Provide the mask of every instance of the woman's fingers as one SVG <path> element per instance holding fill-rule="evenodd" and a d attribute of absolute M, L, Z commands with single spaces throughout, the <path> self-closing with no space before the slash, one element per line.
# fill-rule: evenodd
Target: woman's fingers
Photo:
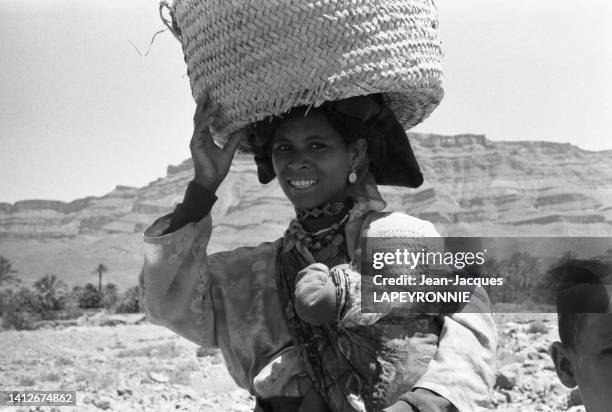
<path fill-rule="evenodd" d="M 208 104 L 209 100 L 207 96 L 204 96 L 203 99 L 198 102 L 194 118 L 194 131 L 190 145 L 191 148 L 201 148 L 199 147 L 209 148 L 215 144 L 210 133 L 210 127 L 213 123 L 220 107 L 218 104 Z"/>
<path fill-rule="evenodd" d="M 218 104 L 214 104 L 210 98 L 208 93 L 206 91 L 197 102 L 196 108 L 194 116 L 194 124 L 198 125 L 199 124 L 210 115 L 212 111 L 218 110 L 219 106 Z"/>
<path fill-rule="evenodd" d="M 239 144 L 242 139 L 247 137 L 247 132 L 244 128 L 235 132 L 229 136 L 228 140 L 223 148 L 223 149 L 228 155 L 233 156 Z"/>
<path fill-rule="evenodd" d="M 220 149 L 228 155 L 230 162 L 242 139 L 247 137 L 248 133 L 245 127 L 231 134 L 223 147 L 219 147 L 214 140 L 210 132 L 210 127 L 213 123 L 221 106 L 218 104 L 212 104 L 206 94 L 197 104 L 194 120 L 195 124 L 194 131 L 190 145 L 192 150 L 203 150 L 208 153 L 215 153 L 215 151 Z"/>
<path fill-rule="evenodd" d="M 196 109 L 194 113 L 194 123 L 198 123 L 197 121 L 201 114 L 207 106 L 208 104 L 208 94 L 204 94 L 197 102 Z"/>
<path fill-rule="evenodd" d="M 196 108 L 196 114 L 194 117 L 194 124 L 196 129 L 200 130 L 211 125 L 212 125 L 220 107 L 217 103 L 209 106 L 205 106 L 201 108 Z"/>

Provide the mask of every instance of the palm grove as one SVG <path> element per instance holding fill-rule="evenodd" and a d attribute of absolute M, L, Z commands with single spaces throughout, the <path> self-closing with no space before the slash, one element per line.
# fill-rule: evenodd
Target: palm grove
<path fill-rule="evenodd" d="M 82 286 L 78 285 L 71 288 L 55 274 L 47 274 L 28 286 L 19 277 L 19 272 L 8 258 L 0 255 L 0 307 L 1 325 L 3 329 L 34 329 L 50 321 L 60 322 L 78 318 L 86 312 L 104 309 L 118 313 L 135 313 L 140 311 L 138 286 L 131 287 L 121 293 L 114 283 L 103 284 L 103 275 L 109 271 L 108 266 L 103 263 L 99 263 L 92 273 L 97 275 L 97 286 L 90 282 Z"/>

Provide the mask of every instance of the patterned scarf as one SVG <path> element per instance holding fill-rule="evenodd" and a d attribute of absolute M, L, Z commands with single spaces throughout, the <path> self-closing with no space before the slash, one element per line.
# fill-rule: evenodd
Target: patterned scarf
<path fill-rule="evenodd" d="M 298 271 L 306 267 L 310 263 L 294 248 L 287 252 L 279 250 L 277 266 L 278 273 L 277 284 L 289 331 L 298 349 L 304 366 L 315 388 L 326 402 L 333 412 L 363 412 L 382 409 L 385 405 L 377 404 L 373 398 L 376 382 L 379 372 L 376 360 L 379 344 L 378 339 L 372 328 L 364 327 L 359 330 L 350 331 L 335 324 L 312 325 L 300 319 L 295 310 L 295 281 Z M 366 366 L 360 371 L 358 365 Z"/>
<path fill-rule="evenodd" d="M 377 399 L 377 386 L 381 365 L 376 359 L 381 349 L 380 339 L 373 328 L 365 326 L 347 329 L 335 324 L 312 325 L 300 319 L 295 310 L 295 281 L 298 272 L 312 263 L 325 261 L 330 266 L 350 261 L 346 242 L 350 240 L 342 238 L 343 244 L 336 250 L 335 256 L 328 256 L 317 251 L 311 235 L 303 230 L 299 222 L 293 221 L 286 233 L 278 253 L 277 262 L 277 285 L 281 302 L 289 330 L 301 356 L 302 362 L 315 388 L 326 402 L 333 412 L 365 412 L 384 408 L 384 399 Z M 360 226 L 360 218 L 370 210 L 383 208 L 384 204 L 371 178 L 366 178 L 350 192 L 354 205 L 347 218 L 342 220 L 326 234 L 332 240 Z"/>

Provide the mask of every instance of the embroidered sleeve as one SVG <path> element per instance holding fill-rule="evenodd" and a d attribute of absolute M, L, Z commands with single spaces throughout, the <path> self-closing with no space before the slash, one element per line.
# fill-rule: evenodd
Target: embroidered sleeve
<path fill-rule="evenodd" d="M 197 223 L 191 222 L 173 232 L 164 234 L 170 222 L 170 216 L 165 216 L 159 219 L 145 231 L 144 238 L 146 250 L 144 263 L 139 276 L 139 282 L 141 289 L 141 301 L 150 322 L 167 327 L 176 333 L 200 345 L 211 347 L 217 346 L 214 330 L 214 320 L 212 308 L 211 282 L 207 267 L 206 248 L 213 228 L 209 214 Z"/>
<path fill-rule="evenodd" d="M 495 373 L 495 357 L 497 341 L 496 329 L 491 313 L 483 310 L 478 313 L 468 313 L 464 311 L 441 317 L 443 321 L 443 328 L 440 336 L 438 348 L 425 373 L 415 386 L 428 389 L 448 399 L 460 412 L 488 410 L 490 406 Z M 490 306 L 487 294 L 481 287 L 473 293 L 470 304 L 482 305 L 483 309 Z M 477 312 L 471 307 L 470 311 Z"/>

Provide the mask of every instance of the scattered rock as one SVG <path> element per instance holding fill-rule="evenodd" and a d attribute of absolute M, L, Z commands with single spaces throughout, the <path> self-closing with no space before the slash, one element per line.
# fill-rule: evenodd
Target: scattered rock
<path fill-rule="evenodd" d="M 548 326 L 543 323 L 543 322 L 539 321 L 535 321 L 528 327 L 527 332 L 527 333 L 534 334 L 544 334 L 548 332 Z"/>
<path fill-rule="evenodd" d="M 536 349 L 539 353 L 544 353 L 549 354 L 550 352 L 550 344 L 548 343 L 541 343 L 543 344 L 539 344 Z"/>
<path fill-rule="evenodd" d="M 106 410 L 110 408 L 111 406 L 111 404 L 109 400 L 101 400 L 97 399 L 92 401 L 93 405 L 100 409 Z"/>
<path fill-rule="evenodd" d="M 183 398 L 195 400 L 199 399 L 200 397 L 195 391 L 189 388 L 185 388 L 181 390 L 182 396 Z"/>
<path fill-rule="evenodd" d="M 116 391 L 119 396 L 132 396 L 133 394 L 133 393 L 132 389 L 125 387 L 121 387 L 116 389 Z"/>
<path fill-rule="evenodd" d="M 120 325 L 138 325 L 146 322 L 146 315 L 141 313 L 133 314 L 110 314 L 104 310 L 96 313 L 86 313 L 75 321 L 71 321 L 66 326 L 74 325 L 79 326 L 107 326 L 112 327 Z"/>
<path fill-rule="evenodd" d="M 48 329 L 65 328 L 78 325 L 77 319 L 71 319 L 69 320 L 46 320 L 34 322 L 33 329 Z"/>
<path fill-rule="evenodd" d="M 506 402 L 506 399 L 503 393 L 496 391 L 493 392 L 492 402 L 493 400 L 493 405 L 496 406 L 502 404 Z"/>
<path fill-rule="evenodd" d="M 535 360 L 548 359 L 549 357 L 550 356 L 546 353 L 541 352 L 537 351 L 539 352 L 532 352 L 528 353 L 527 357 L 531 360 Z"/>
<path fill-rule="evenodd" d="M 536 395 L 536 399 L 539 395 L 540 397 L 547 392 L 547 387 L 545 383 L 541 380 L 537 380 L 533 383 L 531 391 Z"/>
<path fill-rule="evenodd" d="M 101 319 L 100 319 L 97 326 L 113 327 L 119 325 L 124 325 L 128 323 L 124 320 L 125 319 L 114 317 L 109 317 Z"/>
<path fill-rule="evenodd" d="M 513 402 L 513 398 L 514 399 L 511 392 L 507 391 L 502 391 L 502 392 L 506 397 L 506 401 L 509 403 Z"/>
<path fill-rule="evenodd" d="M 154 381 L 161 383 L 165 383 L 169 382 L 169 377 L 164 374 L 151 371 L 153 372 L 149 372 L 148 376 Z"/>
<path fill-rule="evenodd" d="M 507 369 L 502 369 L 497 372 L 496 377 L 495 386 L 501 389 L 511 390 L 515 387 L 516 383 L 516 374 Z"/>
<path fill-rule="evenodd" d="M 138 325 L 142 324 L 147 323 L 148 319 L 147 321 L 146 315 L 142 314 L 142 316 L 141 317 L 137 317 L 133 322 L 134 325 Z"/>
<path fill-rule="evenodd" d="M 549 394 L 553 396 L 553 397 L 557 399 L 561 399 L 567 394 L 568 390 L 565 386 L 558 382 L 555 382 L 551 383 L 548 389 Z"/>
<path fill-rule="evenodd" d="M 92 399 L 88 396 L 86 395 L 82 398 L 82 402 L 85 404 L 90 404 L 92 403 Z"/>
<path fill-rule="evenodd" d="M 218 355 L 216 354 L 220 352 L 218 349 L 216 349 L 203 347 L 199 347 L 196 352 L 196 356 L 199 358 Z"/>
<path fill-rule="evenodd" d="M 210 359 L 210 363 L 213 365 L 222 364 L 224 363 L 224 359 L 221 353 L 220 352 L 218 353 Z"/>

